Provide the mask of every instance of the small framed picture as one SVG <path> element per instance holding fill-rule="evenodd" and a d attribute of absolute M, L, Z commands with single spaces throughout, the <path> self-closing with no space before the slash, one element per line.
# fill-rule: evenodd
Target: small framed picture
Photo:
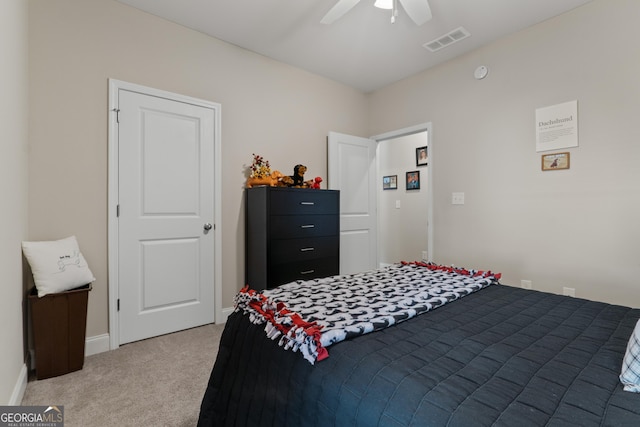
<path fill-rule="evenodd" d="M 417 167 L 422 166 L 427 166 L 428 164 L 428 147 L 426 146 L 422 146 L 424 147 L 420 147 L 416 148 L 416 165 Z"/>
<path fill-rule="evenodd" d="M 416 190 L 420 189 L 420 172 L 418 171 L 409 171 L 411 172 L 406 172 L 406 190 Z"/>
<path fill-rule="evenodd" d="M 570 165 L 570 152 L 563 152 L 561 153 L 557 153 L 542 155 L 541 158 L 542 171 L 558 170 L 565 169 L 569 169 Z"/>
<path fill-rule="evenodd" d="M 394 175 L 390 176 L 383 176 L 383 190 L 393 190 L 397 189 L 397 175 Z"/>

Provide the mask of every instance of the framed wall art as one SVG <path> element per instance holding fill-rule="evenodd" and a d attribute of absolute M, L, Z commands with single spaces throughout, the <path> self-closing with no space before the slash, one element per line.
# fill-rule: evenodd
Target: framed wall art
<path fill-rule="evenodd" d="M 418 167 L 423 166 L 427 166 L 428 164 L 428 147 L 426 146 L 422 146 L 424 147 L 420 147 L 416 148 L 416 166 Z"/>
<path fill-rule="evenodd" d="M 577 100 L 536 109 L 535 115 L 536 121 L 536 152 L 564 149 L 578 146 L 578 111 Z"/>
<path fill-rule="evenodd" d="M 406 190 L 416 190 L 420 189 L 420 172 L 418 171 L 408 171 L 410 172 L 406 172 Z"/>
<path fill-rule="evenodd" d="M 397 189 L 397 175 L 393 175 L 389 176 L 383 176 L 383 190 L 393 190 Z"/>
<path fill-rule="evenodd" d="M 542 155 L 541 158 L 541 163 L 542 171 L 569 169 L 570 165 L 570 152 L 563 152 L 561 153 L 557 153 Z"/>

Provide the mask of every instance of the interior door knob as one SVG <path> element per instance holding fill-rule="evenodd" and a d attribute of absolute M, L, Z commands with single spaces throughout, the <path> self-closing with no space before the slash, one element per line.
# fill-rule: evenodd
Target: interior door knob
<path fill-rule="evenodd" d="M 204 230 L 207 231 L 211 230 L 213 227 L 211 223 L 205 223 L 204 226 Z"/>

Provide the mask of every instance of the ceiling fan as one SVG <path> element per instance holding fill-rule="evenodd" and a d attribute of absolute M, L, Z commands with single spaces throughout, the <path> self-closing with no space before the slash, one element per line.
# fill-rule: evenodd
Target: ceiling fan
<path fill-rule="evenodd" d="M 431 9 L 427 0 L 376 0 L 374 6 L 384 9 L 388 9 L 392 10 L 391 21 L 393 24 L 397 15 L 397 2 L 399 1 L 411 19 L 419 26 L 432 19 Z M 326 14 L 320 22 L 323 24 L 331 24 L 341 17 L 354 7 L 361 0 L 339 0 L 327 14 Z"/>

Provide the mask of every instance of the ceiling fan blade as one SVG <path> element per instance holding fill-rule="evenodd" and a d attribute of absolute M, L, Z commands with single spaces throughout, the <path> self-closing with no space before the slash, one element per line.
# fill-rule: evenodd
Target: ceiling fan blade
<path fill-rule="evenodd" d="M 432 19 L 432 15 L 428 0 L 399 0 L 406 12 L 413 21 L 419 26 Z"/>
<path fill-rule="evenodd" d="M 339 0 L 327 14 L 323 18 L 320 22 L 323 24 L 331 24 L 341 17 L 355 6 L 361 0 Z"/>

